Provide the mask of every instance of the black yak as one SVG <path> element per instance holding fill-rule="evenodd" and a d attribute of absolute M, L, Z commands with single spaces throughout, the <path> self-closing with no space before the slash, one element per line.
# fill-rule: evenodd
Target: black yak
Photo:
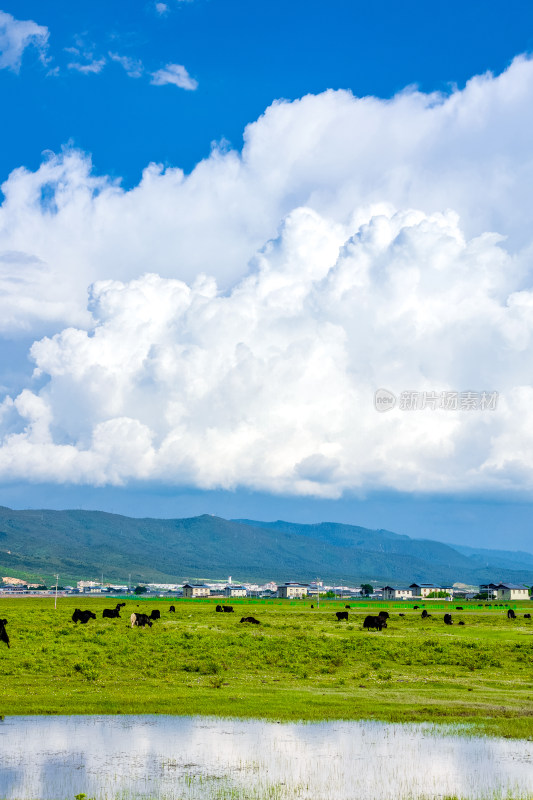
<path fill-rule="evenodd" d="M 374 616 L 368 615 L 365 619 L 362 627 L 368 630 L 372 629 L 376 629 L 380 631 L 384 628 L 387 628 L 387 623 L 382 617 L 378 616 Z"/>
<path fill-rule="evenodd" d="M 8 648 L 10 648 L 9 639 L 9 637 L 6 630 L 5 631 L 5 626 L 9 620 L 5 619 L 1 619 L 0 622 L 0 641 L 2 641 L 6 644 Z"/>
<path fill-rule="evenodd" d="M 72 616 L 72 621 L 75 623 L 79 622 L 85 625 L 91 618 L 96 620 L 96 615 L 89 610 L 85 610 L 75 609 L 75 610 Z"/>
<path fill-rule="evenodd" d="M 103 618 L 120 618 L 120 608 L 126 605 L 124 603 L 118 603 L 114 609 L 104 609 L 102 614 Z"/>

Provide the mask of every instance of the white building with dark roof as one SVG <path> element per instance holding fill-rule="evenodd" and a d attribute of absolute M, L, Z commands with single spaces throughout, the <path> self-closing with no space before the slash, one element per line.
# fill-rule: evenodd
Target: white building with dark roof
<path fill-rule="evenodd" d="M 279 598 L 293 599 L 307 596 L 309 588 L 308 584 L 295 583 L 291 582 L 288 582 L 282 585 L 278 585 L 277 590 L 277 594 Z"/>
<path fill-rule="evenodd" d="M 413 597 L 421 598 L 425 598 L 432 594 L 436 594 L 443 591 L 451 596 L 453 595 L 453 587 L 446 587 L 440 586 L 430 583 L 413 583 L 408 587 L 413 590 Z"/>
<path fill-rule="evenodd" d="M 412 588 L 401 588 L 395 587 L 387 586 L 383 588 L 383 600 L 389 601 L 392 600 L 404 600 L 413 598 L 413 592 Z"/>
<path fill-rule="evenodd" d="M 226 597 L 247 597 L 247 587 L 240 585 L 231 585 L 229 584 L 225 586 L 224 593 Z"/>
<path fill-rule="evenodd" d="M 500 583 L 496 589 L 497 595 L 497 599 L 510 601 L 521 600 L 529 600 L 529 588 L 522 584 Z"/>
<path fill-rule="evenodd" d="M 207 585 L 199 583 L 187 583 L 183 585 L 183 595 L 185 598 L 206 597 L 210 597 L 210 589 Z"/>

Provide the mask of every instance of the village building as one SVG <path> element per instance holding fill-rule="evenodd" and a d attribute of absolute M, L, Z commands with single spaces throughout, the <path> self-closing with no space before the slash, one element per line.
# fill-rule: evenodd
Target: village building
<path fill-rule="evenodd" d="M 506 601 L 523 600 L 529 600 L 529 590 L 524 584 L 500 583 L 497 588 L 497 599 Z"/>
<path fill-rule="evenodd" d="M 245 586 L 239 585 L 229 585 L 229 584 L 225 586 L 224 593 L 225 597 L 247 597 L 247 590 Z"/>
<path fill-rule="evenodd" d="M 429 583 L 413 583 L 408 587 L 413 590 L 413 597 L 420 598 L 427 598 L 429 595 L 444 592 L 453 597 L 453 587 L 444 587 Z"/>
<path fill-rule="evenodd" d="M 267 599 L 271 599 L 277 597 L 277 587 L 274 591 L 270 589 L 266 589 L 262 587 L 255 589 L 249 589 L 249 596 L 252 597 Z"/>
<path fill-rule="evenodd" d="M 16 584 L 18 585 L 4 585 L 0 587 L 0 593 L 7 594 L 18 594 L 16 595 L 28 594 L 30 591 L 26 585 Z"/>
<path fill-rule="evenodd" d="M 413 592 L 412 588 L 400 588 L 388 586 L 384 586 L 382 591 L 383 595 L 383 600 L 387 601 L 394 600 L 404 600 L 413 598 Z"/>
<path fill-rule="evenodd" d="M 189 583 L 183 584 L 183 595 L 185 598 L 208 597 L 210 596 L 210 588 L 203 584 L 197 583 L 193 584 Z"/>
<path fill-rule="evenodd" d="M 288 582 L 282 585 L 278 585 L 277 590 L 277 594 L 279 598 L 291 599 L 300 598 L 307 596 L 309 587 L 308 584 L 292 583 L 294 582 Z"/>
<path fill-rule="evenodd" d="M 499 584 L 491 583 L 481 584 L 479 587 L 479 593 L 487 593 L 487 599 L 495 599 L 497 596 L 497 592 Z"/>

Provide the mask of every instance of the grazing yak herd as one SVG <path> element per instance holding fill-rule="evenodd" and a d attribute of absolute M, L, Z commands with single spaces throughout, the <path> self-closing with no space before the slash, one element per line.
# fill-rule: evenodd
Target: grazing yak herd
<path fill-rule="evenodd" d="M 130 618 L 131 628 L 138 627 L 152 627 L 153 622 L 161 618 L 161 612 L 154 608 L 150 614 L 135 612 L 131 613 Z M 387 628 L 387 620 L 391 617 L 387 611 L 380 611 L 377 616 L 367 615 L 363 622 L 363 629 L 381 631 Z M 96 619 L 96 614 L 87 609 L 83 610 L 76 608 L 72 616 L 72 622 L 86 624 L 92 619 Z M 120 618 L 120 610 L 127 604 L 118 602 L 114 609 L 104 609 L 101 617 L 111 619 Z M 6 629 L 7 619 L 0 619 L 0 641 L 10 647 L 10 641 Z M 248 616 L 240 618 L 240 623 L 257 625 L 261 624 L 259 620 L 252 616 Z M 217 605 L 215 611 L 221 613 L 234 613 L 234 606 Z M 348 610 L 335 612 L 336 621 L 348 621 Z M 444 613 L 444 625 L 453 625 L 452 613 Z M 513 609 L 507 609 L 507 618 L 511 620 L 518 619 Z M 421 618 L 425 620 L 433 616 L 424 608 L 421 613 Z M 171 605 L 168 609 L 169 613 L 175 613 L 175 606 Z M 531 613 L 524 613 L 524 619 L 531 619 Z M 458 624 L 463 627 L 466 623 L 462 620 Z M 405 613 L 399 613 L 397 617 L 405 617 Z M 458 606 L 455 610 L 460 611 L 465 610 Z M 414 605 L 413 610 L 419 609 L 419 606 Z M 345 609 L 350 609 L 350 605 L 346 605 Z"/>
<path fill-rule="evenodd" d="M 159 610 L 153 609 L 150 615 L 138 612 L 133 612 L 130 616 L 130 620 L 131 628 L 136 627 L 151 627 L 154 621 L 161 618 L 161 614 Z M 72 618 L 72 622 L 86 624 L 91 619 L 96 619 L 96 615 L 92 612 L 88 610 L 83 611 L 79 609 L 75 609 Z M 125 603 L 118 603 L 114 609 L 104 609 L 102 613 L 102 618 L 120 618 L 120 609 L 125 606 Z M 217 605 L 215 611 L 218 612 L 228 612 L 233 613 L 235 609 L 231 606 L 225 606 Z M 251 616 L 241 618 L 240 623 L 260 624 L 260 621 Z M 171 605 L 169 608 L 169 613 L 175 613 L 175 606 Z M 2 626 L 0 629 L 0 639 L 2 639 L 2 629 L 6 638 L 7 634 Z M 3 639 L 9 645 L 9 639 Z M 7 623 L 7 619 L 2 622 Z"/>

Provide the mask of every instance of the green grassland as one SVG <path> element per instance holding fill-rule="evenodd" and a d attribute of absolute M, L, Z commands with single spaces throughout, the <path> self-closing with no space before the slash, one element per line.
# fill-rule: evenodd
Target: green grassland
<path fill-rule="evenodd" d="M 120 619 L 102 619 L 102 609 L 115 607 L 116 599 L 59 597 L 56 611 L 53 598 L 0 599 L 0 618 L 7 618 L 11 649 L 0 643 L 0 668 L 2 679 L 0 714 L 109 714 L 124 713 L 207 714 L 287 720 L 364 719 L 472 723 L 485 732 L 514 737 L 533 738 L 533 621 L 524 619 L 524 612 L 533 612 L 532 604 L 516 604 L 517 620 L 507 620 L 506 609 L 464 604 L 465 611 L 454 611 L 449 605 L 425 603 L 433 617 L 424 621 L 410 604 L 352 604 L 348 622 L 336 622 L 335 611 L 344 609 L 344 601 L 321 601 L 319 610 L 308 601 L 232 601 L 236 614 L 215 613 L 216 600 L 127 599 Z M 387 630 L 369 632 L 361 628 L 365 615 L 386 608 L 391 615 Z M 130 628 L 129 615 L 137 609 L 148 613 L 158 607 L 162 617 L 149 629 Z M 74 607 L 89 608 L 98 615 L 86 625 L 71 623 Z M 262 625 L 239 624 L 241 615 L 258 617 Z M 453 611 L 454 626 L 443 625 L 444 611 Z M 176 614 L 167 612 L 171 602 L 176 606 Z"/>

